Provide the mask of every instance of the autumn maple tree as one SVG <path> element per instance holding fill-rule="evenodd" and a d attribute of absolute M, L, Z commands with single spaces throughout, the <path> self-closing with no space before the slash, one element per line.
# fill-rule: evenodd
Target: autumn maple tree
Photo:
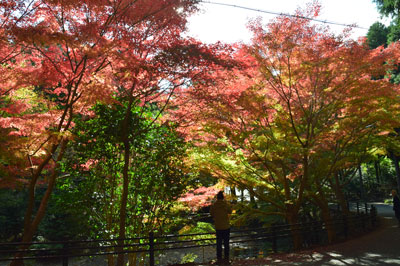
<path fill-rule="evenodd" d="M 151 120 L 157 120 L 177 88 L 186 87 L 190 83 L 209 79 L 208 71 L 220 65 L 230 64 L 225 55 L 218 56 L 214 53 L 219 50 L 222 52 L 224 47 L 218 44 L 211 46 L 206 46 L 192 39 L 185 39 L 181 37 L 183 22 L 177 23 L 176 17 L 173 21 L 169 14 L 165 19 L 157 23 L 146 24 L 146 31 L 140 30 L 132 30 L 131 39 L 124 44 L 126 52 L 122 54 L 116 54 L 112 64 L 113 68 L 116 72 L 114 80 L 119 89 L 117 94 L 126 108 L 124 118 L 122 122 L 121 139 L 124 149 L 124 166 L 122 171 L 123 181 L 123 188 L 121 197 L 119 235 L 121 239 L 125 237 L 126 210 L 130 181 L 129 168 L 132 160 L 136 160 L 135 155 L 132 151 L 132 138 L 130 130 L 132 109 L 141 106 L 147 109 L 148 103 L 157 104 L 158 111 Z M 121 253 L 118 259 L 118 263 L 123 263 L 123 254 Z M 121 250 L 123 245 L 121 240 Z"/>
<path fill-rule="evenodd" d="M 106 1 L 96 0 L 72 1 L 58 1 L 33 0 L 29 1 L 1 1 L 0 36 L 2 83 L 1 89 L 2 105 L 1 129 L 13 137 L 6 139 L 9 154 L 15 153 L 23 164 L 18 168 L 18 172 L 10 175 L 18 178 L 6 182 L 27 183 L 29 198 L 25 218 L 22 242 L 30 242 L 44 214 L 59 173 L 59 164 L 72 137 L 71 132 L 75 115 L 92 116 L 90 109 L 96 102 L 117 103 L 115 96 L 123 100 L 127 107 L 125 123 L 122 127 L 122 140 L 125 146 L 124 190 L 122 194 L 119 237 L 122 242 L 125 235 L 126 203 L 129 184 L 128 168 L 131 160 L 130 149 L 129 118 L 133 106 L 142 106 L 150 102 L 166 102 L 175 89 L 189 80 L 195 81 L 212 59 L 214 50 L 190 39 L 183 39 L 180 34 L 185 30 L 186 18 L 195 8 L 196 1 L 186 0 L 158 0 L 154 1 L 142 0 L 132 1 L 128 0 Z M 35 187 L 45 182 L 47 189 L 36 212 L 34 207 Z M 120 266 L 123 262 L 123 254 L 117 259 Z M 15 260 L 12 264 L 16 265 L 22 262 Z"/>
<path fill-rule="evenodd" d="M 335 177 L 338 170 L 360 163 L 361 154 L 368 153 L 379 136 L 392 130 L 399 123 L 395 115 L 398 104 L 396 100 L 399 88 L 390 83 L 388 78 L 381 78 L 398 62 L 397 45 L 370 50 L 363 40 L 355 41 L 347 38 L 347 30 L 337 37 L 326 28 L 312 23 L 307 18 L 318 16 L 320 8 L 319 4 L 311 4 L 305 11 L 298 10 L 294 17 L 280 16 L 264 26 L 259 20 L 249 24 L 254 36 L 251 44 L 238 49 L 236 59 L 242 62 L 242 68 L 215 73 L 215 84 L 204 86 L 197 84 L 189 89 L 182 90 L 176 99 L 172 116 L 181 123 L 183 132 L 198 145 L 193 155 L 197 163 L 211 170 L 215 176 L 226 180 L 236 186 L 245 188 L 260 201 L 267 202 L 269 207 L 263 215 L 281 215 L 294 229 L 305 201 L 312 202 L 320 208 L 322 217 L 327 223 L 331 220 L 326 192 L 330 179 Z M 293 230 L 294 248 L 300 248 L 301 236 Z M 327 228 L 331 241 L 333 228 Z"/>

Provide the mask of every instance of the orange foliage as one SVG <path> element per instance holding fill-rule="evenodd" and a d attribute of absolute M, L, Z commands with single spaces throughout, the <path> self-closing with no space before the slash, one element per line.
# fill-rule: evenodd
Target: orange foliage
<path fill-rule="evenodd" d="M 373 143 L 384 132 L 390 131 L 399 126 L 397 114 L 399 109 L 398 96 L 400 92 L 400 87 L 389 81 L 388 70 L 397 68 L 400 58 L 398 42 L 385 49 L 381 47 L 371 51 L 363 39 L 357 41 L 348 39 L 348 30 L 337 36 L 329 32 L 328 27 L 312 24 L 306 17 L 318 16 L 320 6 L 315 3 L 308 6 L 306 10 L 297 10 L 297 17 L 279 16 L 264 26 L 258 19 L 249 25 L 254 34 L 252 43 L 247 46 L 243 45 L 236 49 L 235 59 L 239 61 L 241 68 L 213 72 L 214 83 L 208 84 L 197 83 L 186 89 L 182 89 L 176 97 L 170 112 L 170 118 L 180 123 L 182 132 L 199 146 L 205 146 L 217 154 L 228 154 L 239 164 L 249 163 L 254 169 L 248 171 L 247 176 L 241 173 L 242 181 L 247 182 L 249 190 L 258 185 L 275 182 L 280 189 L 288 179 L 302 181 L 301 185 L 290 193 L 287 189 L 286 200 L 301 202 L 301 194 L 309 181 L 320 176 L 329 176 L 339 169 L 355 162 Z M 220 177 L 230 180 L 232 176 L 227 173 Z M 218 166 L 210 162 L 216 168 L 211 171 L 219 172 Z M 243 153 L 244 160 L 236 152 Z M 295 196 L 290 195 L 294 191 Z"/>

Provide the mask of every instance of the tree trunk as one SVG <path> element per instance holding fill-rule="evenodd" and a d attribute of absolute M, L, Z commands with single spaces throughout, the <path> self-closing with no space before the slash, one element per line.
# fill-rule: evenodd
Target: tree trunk
<path fill-rule="evenodd" d="M 336 231 L 334 226 L 333 223 L 329 208 L 328 204 L 326 201 L 322 200 L 320 203 L 321 212 L 323 221 L 324 221 L 326 227 L 328 238 L 328 242 L 331 243 L 335 240 L 336 235 Z"/>
<path fill-rule="evenodd" d="M 391 153 L 392 156 L 391 156 L 395 167 L 397 180 L 397 188 L 400 193 L 400 170 L 398 157 L 392 152 Z"/>
<path fill-rule="evenodd" d="M 236 188 L 234 186 L 230 186 L 230 192 L 232 196 L 236 198 Z"/>
<path fill-rule="evenodd" d="M 258 208 L 257 203 L 255 199 L 254 193 L 253 192 L 249 190 L 250 198 L 250 202 L 252 207 L 256 209 Z"/>
<path fill-rule="evenodd" d="M 340 184 L 339 173 L 337 173 L 334 177 L 336 182 L 332 182 L 330 179 L 330 184 L 340 205 L 342 212 L 342 213 L 347 224 L 347 230 L 352 232 L 354 224 L 349 222 L 351 217 L 351 215 L 350 211 L 348 207 L 347 201 Z"/>
<path fill-rule="evenodd" d="M 339 175 L 337 172 L 334 176 L 335 183 L 334 181 L 333 183 L 331 179 L 329 179 L 329 182 L 333 191 L 334 191 L 336 198 L 337 199 L 339 203 L 343 214 L 347 217 L 348 217 L 350 213 L 348 207 L 347 201 L 343 192 L 342 189 L 340 182 Z"/>
<path fill-rule="evenodd" d="M 118 254 L 117 261 L 117 266 L 123 266 L 124 262 L 124 254 L 122 253 L 124 249 L 124 245 L 126 236 L 126 224 L 127 202 L 129 185 L 129 181 L 128 172 L 130 156 L 128 155 L 129 153 L 129 145 L 128 145 L 126 146 L 125 147 L 125 159 L 123 171 L 123 186 L 121 198 L 120 212 L 119 233 L 118 242 L 117 240 L 118 245 L 117 252 L 121 252 Z"/>
<path fill-rule="evenodd" d="M 48 183 L 48 186 L 46 190 L 45 194 L 42 199 L 38 210 L 35 217 L 31 223 L 26 227 L 24 229 L 23 237 L 21 242 L 23 243 L 27 243 L 31 242 L 40 222 L 44 216 L 49 200 L 55 184 L 56 174 L 57 173 L 55 173 L 50 176 Z M 10 266 L 24 265 L 23 261 L 21 260 L 13 260 L 10 264 Z M 19 247 L 19 250 L 25 249 L 29 249 L 30 244 L 24 244 Z M 20 258 L 24 256 L 24 253 L 18 252 L 17 252 L 14 257 L 15 259 Z"/>
<path fill-rule="evenodd" d="M 365 190 L 364 187 L 362 173 L 361 165 L 359 165 L 358 169 L 359 173 L 360 189 L 360 199 L 362 200 L 366 200 Z"/>
<path fill-rule="evenodd" d="M 315 182 L 316 187 L 316 191 L 319 193 L 312 194 L 312 198 L 321 211 L 322 219 L 324 221 L 327 232 L 328 240 L 329 244 L 333 242 L 336 236 L 336 233 L 334 225 L 332 223 L 332 218 L 330 212 L 328 201 L 325 195 L 322 185 L 318 180 L 317 182 Z M 328 182 L 332 183 L 332 180 L 328 178 Z M 339 182 L 336 174 L 336 181 Z M 340 192 L 340 189 L 338 189 L 338 192 Z"/>
<path fill-rule="evenodd" d="M 334 226 L 332 223 L 332 218 L 331 216 L 329 207 L 328 202 L 322 191 L 321 187 L 317 184 L 318 195 L 314 193 L 311 197 L 315 203 L 320 209 L 321 210 L 322 220 L 324 221 L 327 232 L 328 240 L 329 244 L 333 242 L 336 236 L 336 231 Z"/>
<path fill-rule="evenodd" d="M 286 176 L 282 179 L 284 190 L 284 196 L 286 201 L 293 201 L 293 203 L 289 203 L 285 204 L 285 213 L 287 221 L 290 225 L 293 243 L 294 250 L 298 250 L 302 248 L 303 244 L 303 240 L 301 230 L 299 230 L 299 211 L 303 201 L 303 195 L 308 179 L 308 159 L 307 155 L 304 155 L 303 160 L 303 175 L 300 179 L 300 183 L 297 191 L 297 197 L 294 197 Z M 292 199 L 295 198 L 295 200 Z"/>
<path fill-rule="evenodd" d="M 106 209 L 106 227 L 108 232 L 110 232 L 114 231 L 115 234 L 115 232 L 113 228 L 113 216 L 114 208 L 115 196 L 116 182 L 116 173 L 114 173 L 114 174 L 111 178 L 111 188 L 110 203 L 105 205 L 110 207 Z M 116 255 L 111 254 L 107 255 L 107 260 L 108 266 L 114 266 L 115 264 L 115 256 Z M 110 248 L 106 251 L 111 252 L 112 252 L 114 248 Z"/>
<path fill-rule="evenodd" d="M 293 246 L 294 250 L 296 251 L 301 249 L 303 244 L 303 240 L 300 228 L 299 227 L 299 219 L 298 214 L 294 209 L 293 211 L 293 206 L 287 206 L 286 215 L 287 223 L 288 221 L 291 231 Z"/>
<path fill-rule="evenodd" d="M 379 161 L 375 160 L 374 162 L 374 166 L 375 170 L 376 180 L 379 185 L 380 182 L 380 178 L 379 174 L 380 176 L 379 165 Z"/>
<path fill-rule="evenodd" d="M 124 145 L 124 163 L 122 175 L 123 179 L 123 183 L 120 207 L 119 235 L 117 243 L 118 245 L 117 249 L 116 249 L 119 253 L 117 258 L 117 262 L 116 266 L 123 266 L 125 257 L 123 253 L 126 234 L 126 224 L 127 204 L 129 185 L 129 177 L 130 155 L 130 147 L 129 134 L 131 115 L 131 109 L 133 101 L 130 98 L 126 111 L 123 123 L 122 124 L 122 141 Z"/>
<path fill-rule="evenodd" d="M 42 169 L 49 162 L 52 157 L 51 155 L 57 150 L 57 146 L 53 145 L 51 151 L 51 152 L 41 164 L 31 180 L 29 187 L 29 195 L 28 204 L 24 219 L 24 229 L 23 236 L 21 242 L 24 243 L 28 243 L 32 242 L 33 237 L 36 232 L 39 225 L 44 216 L 53 190 L 56 182 L 57 174 L 58 163 L 63 156 L 68 141 L 64 139 L 60 141 L 60 150 L 58 155 L 56 159 L 56 163 L 53 169 L 51 174 L 48 178 L 48 183 L 46 191 L 40 203 L 39 208 L 33 220 L 32 220 L 35 197 L 35 190 L 36 184 Z M 15 260 L 10 262 L 10 266 L 20 266 L 24 265 L 23 260 L 17 259 L 24 256 L 23 252 L 18 251 L 14 256 Z M 21 244 L 21 246 L 17 249 L 21 250 L 29 248 L 30 244 Z"/>

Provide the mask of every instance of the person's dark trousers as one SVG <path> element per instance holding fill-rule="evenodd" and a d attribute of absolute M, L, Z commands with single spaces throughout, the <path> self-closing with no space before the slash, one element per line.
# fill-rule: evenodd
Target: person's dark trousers
<path fill-rule="evenodd" d="M 229 260 L 229 245 L 230 229 L 225 229 L 227 230 L 216 230 L 217 246 L 217 259 L 220 260 L 222 259 L 222 243 L 224 243 L 224 252 L 225 260 Z"/>
<path fill-rule="evenodd" d="M 398 221 L 399 226 L 400 228 L 400 212 L 396 211 L 395 210 L 395 215 Z"/>

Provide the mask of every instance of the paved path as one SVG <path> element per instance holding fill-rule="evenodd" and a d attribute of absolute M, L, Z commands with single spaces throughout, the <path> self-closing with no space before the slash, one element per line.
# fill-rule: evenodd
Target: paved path
<path fill-rule="evenodd" d="M 363 236 L 349 240 L 345 242 L 318 248 L 293 254 L 272 256 L 262 260 L 256 260 L 252 262 L 236 262 L 231 265 L 400 265 L 400 229 L 395 218 L 391 205 L 380 203 L 373 203 L 377 208 L 378 214 L 381 218 L 382 222 L 382 226 L 378 229 Z"/>

